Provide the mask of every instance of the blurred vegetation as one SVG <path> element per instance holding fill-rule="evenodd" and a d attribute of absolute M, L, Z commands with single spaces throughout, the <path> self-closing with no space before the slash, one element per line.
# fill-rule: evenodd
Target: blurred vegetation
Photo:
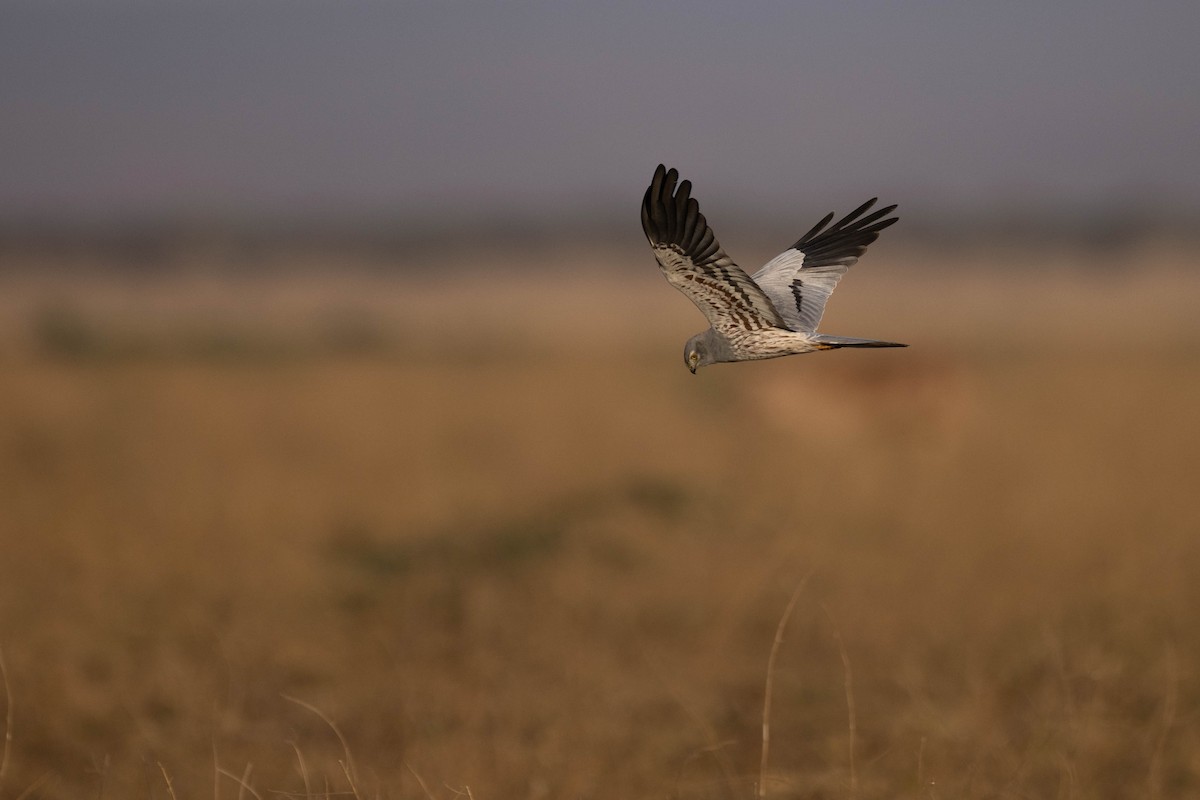
<path fill-rule="evenodd" d="M 309 255 L 240 272 L 196 269 L 159 277 L 8 264 L 0 281 L 0 636 L 10 689 L 12 743 L 0 795 L 38 797 L 300 796 L 461 797 L 755 797 L 766 664 L 784 606 L 803 575 L 810 575 L 778 652 L 766 792 L 769 797 L 1187 797 L 1200 793 L 1200 643 L 1191 620 L 1200 600 L 1200 415 L 1199 250 L 1151 241 L 1124 252 L 1117 270 L 1089 272 L 1086 248 L 1014 268 L 1015 246 L 944 249 L 880 242 L 837 290 L 824 326 L 831 332 L 908 340 L 907 351 L 823 354 L 686 372 L 677 349 L 702 320 L 663 280 L 642 248 L 530 252 L 427 253 L 393 275 L 367 255 Z M 572 251 L 585 262 L 569 273 L 559 267 Z"/>

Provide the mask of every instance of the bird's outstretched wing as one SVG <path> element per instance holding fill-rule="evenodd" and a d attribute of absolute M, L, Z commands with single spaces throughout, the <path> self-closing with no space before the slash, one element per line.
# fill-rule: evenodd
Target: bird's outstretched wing
<path fill-rule="evenodd" d="M 891 205 L 863 216 L 878 200 L 874 197 L 830 227 L 826 227 L 835 215 L 831 212 L 789 249 L 767 263 L 753 275 L 753 279 L 776 307 L 790 329 L 813 333 L 820 322 L 827 300 L 841 278 L 885 228 L 897 222 L 898 217 L 887 217 L 897 206 Z"/>
<path fill-rule="evenodd" d="M 748 331 L 787 327 L 784 319 L 763 290 L 724 252 L 700 211 L 696 200 L 690 197 L 691 185 L 686 179 L 677 185 L 678 173 L 659 164 L 644 197 L 641 213 L 642 225 L 657 260 L 667 280 L 696 304 L 715 330 L 725 335 Z"/>

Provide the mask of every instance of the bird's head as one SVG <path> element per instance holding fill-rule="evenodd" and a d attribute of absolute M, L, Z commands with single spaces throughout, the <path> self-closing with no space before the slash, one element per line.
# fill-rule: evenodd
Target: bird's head
<path fill-rule="evenodd" d="M 694 375 L 698 368 L 715 363 L 711 350 L 707 344 L 706 335 L 702 333 L 694 336 L 686 343 L 684 351 L 685 364 Z"/>

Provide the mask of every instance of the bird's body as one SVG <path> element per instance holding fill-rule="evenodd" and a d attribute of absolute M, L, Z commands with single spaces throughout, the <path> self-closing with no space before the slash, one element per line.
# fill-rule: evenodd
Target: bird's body
<path fill-rule="evenodd" d="M 816 332 L 826 301 L 842 276 L 880 232 L 898 219 L 887 216 L 896 206 L 890 206 L 863 216 L 876 202 L 872 199 L 827 229 L 834 215 L 828 215 L 792 247 L 767 263 L 751 277 L 738 267 L 721 248 L 694 199 L 690 197 L 691 183 L 685 180 L 677 185 L 678 173 L 659 164 L 642 203 L 642 226 L 666 279 L 695 303 L 712 327 L 690 339 L 685 346 L 685 362 L 693 373 L 698 367 L 715 363 L 764 359 L 845 347 L 904 347 L 900 343 L 825 335 Z"/>

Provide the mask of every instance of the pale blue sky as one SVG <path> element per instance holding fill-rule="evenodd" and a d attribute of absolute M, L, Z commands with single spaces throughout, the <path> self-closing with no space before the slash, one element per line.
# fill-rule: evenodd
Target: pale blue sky
<path fill-rule="evenodd" d="M 0 6 L 0 217 L 65 214 L 99 219 L 154 215 L 336 215 L 422 221 L 495 213 L 538 220 L 635 209 L 654 166 L 663 160 L 693 179 L 708 214 L 809 215 L 879 193 L 916 216 L 992 209 L 1086 213 L 1139 204 L 1200 214 L 1200 2 L 697 2 L 308 2 L 304 0 L 9 1 Z"/>

